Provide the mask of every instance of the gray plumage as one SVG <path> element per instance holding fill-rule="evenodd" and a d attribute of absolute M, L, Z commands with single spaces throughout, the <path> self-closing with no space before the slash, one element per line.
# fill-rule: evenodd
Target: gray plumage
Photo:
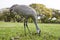
<path fill-rule="evenodd" d="M 30 31 L 28 27 L 27 22 L 28 18 L 31 17 L 35 24 L 37 31 L 37 32 L 39 35 L 41 30 L 38 28 L 37 21 L 37 15 L 36 11 L 32 8 L 28 6 L 24 5 L 19 5 L 17 4 L 13 5 L 11 8 L 10 6 L 10 10 L 11 14 L 17 14 L 24 17 L 25 18 L 24 23 L 24 30 L 26 35 L 26 26 L 30 34 Z"/>

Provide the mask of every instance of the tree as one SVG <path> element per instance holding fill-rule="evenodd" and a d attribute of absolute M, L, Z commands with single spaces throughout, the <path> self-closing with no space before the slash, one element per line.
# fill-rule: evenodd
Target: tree
<path fill-rule="evenodd" d="M 52 9 L 47 8 L 45 5 L 41 4 L 30 4 L 31 7 L 35 9 L 38 15 L 41 15 L 41 13 L 43 18 L 42 17 L 41 22 L 43 20 L 44 22 L 48 21 L 48 19 L 52 17 Z M 43 16 L 44 15 L 46 16 Z"/>

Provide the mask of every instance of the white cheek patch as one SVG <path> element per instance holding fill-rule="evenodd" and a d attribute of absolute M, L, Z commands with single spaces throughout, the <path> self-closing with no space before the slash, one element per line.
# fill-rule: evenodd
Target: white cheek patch
<path fill-rule="evenodd" d="M 37 33 L 40 33 L 40 30 L 37 30 Z"/>

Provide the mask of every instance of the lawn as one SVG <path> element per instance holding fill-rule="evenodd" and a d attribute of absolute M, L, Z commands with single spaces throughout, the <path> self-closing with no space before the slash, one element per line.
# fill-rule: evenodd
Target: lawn
<path fill-rule="evenodd" d="M 35 35 L 36 31 L 36 29 L 34 23 L 28 23 L 29 28 L 31 32 L 31 33 L 30 35 L 27 29 L 26 30 L 27 35 L 25 37 L 24 32 L 24 30 L 23 23 L 19 23 L 15 22 L 16 23 L 10 22 L 0 22 L 0 40 L 60 40 L 60 24 L 47 24 L 41 23 L 43 24 L 39 23 L 38 24 L 39 28 L 41 29 L 41 33 L 39 37 L 36 33 Z"/>

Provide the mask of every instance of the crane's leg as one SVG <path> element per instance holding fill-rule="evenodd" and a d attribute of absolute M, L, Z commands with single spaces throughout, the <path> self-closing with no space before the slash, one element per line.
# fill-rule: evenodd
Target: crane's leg
<path fill-rule="evenodd" d="M 26 35 L 26 28 L 25 19 L 24 21 L 24 27 L 25 37 Z"/>
<path fill-rule="evenodd" d="M 31 35 L 30 30 L 27 23 L 28 20 L 26 20 L 26 26 L 28 30 L 28 31 Z"/>
<path fill-rule="evenodd" d="M 27 28 L 29 33 L 31 34 L 27 23 L 28 19 L 28 18 L 27 16 L 24 20 L 24 26 L 25 36 L 26 34 L 26 26 Z"/>

